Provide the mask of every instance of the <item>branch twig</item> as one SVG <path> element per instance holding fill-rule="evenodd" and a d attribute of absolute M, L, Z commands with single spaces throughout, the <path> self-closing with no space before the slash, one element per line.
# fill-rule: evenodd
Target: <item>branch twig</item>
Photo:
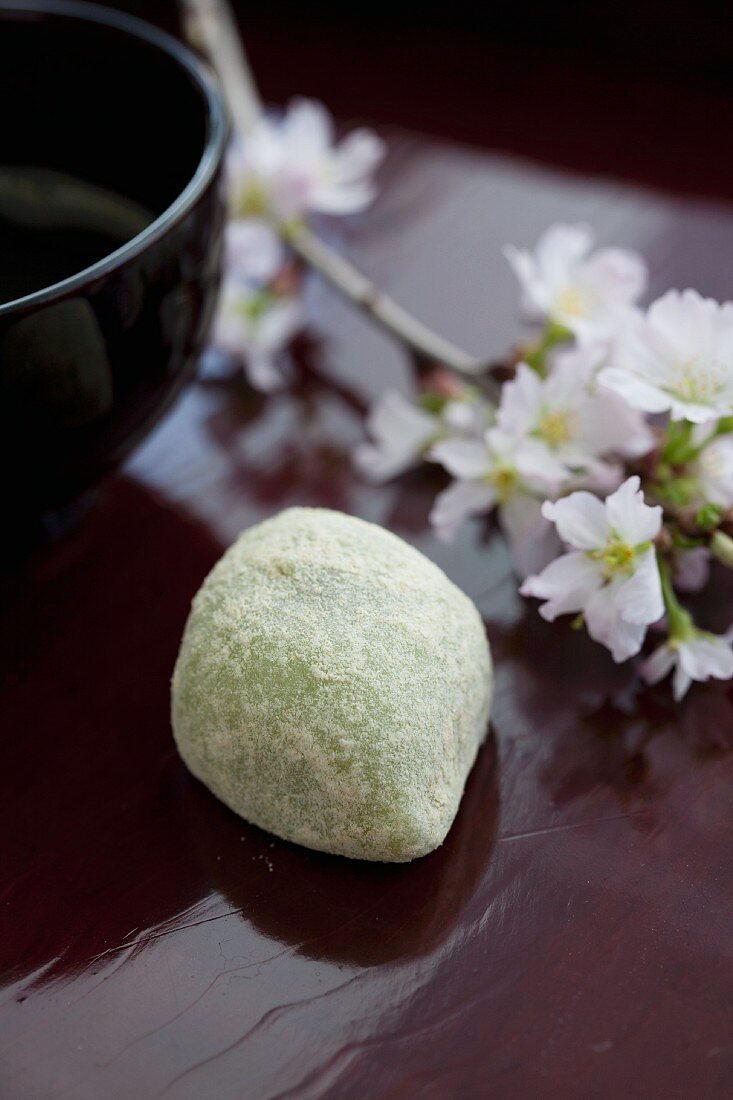
<path fill-rule="evenodd" d="M 484 365 L 474 357 L 433 331 L 383 292 L 351 263 L 330 247 L 307 226 L 285 230 L 277 226 L 295 252 L 309 265 L 316 270 L 346 297 L 406 344 L 418 360 L 418 364 L 439 362 L 473 381 Z M 218 74 L 228 101 L 235 128 L 245 137 L 264 110 L 228 0 L 179 0 L 187 38 L 207 56 Z"/>

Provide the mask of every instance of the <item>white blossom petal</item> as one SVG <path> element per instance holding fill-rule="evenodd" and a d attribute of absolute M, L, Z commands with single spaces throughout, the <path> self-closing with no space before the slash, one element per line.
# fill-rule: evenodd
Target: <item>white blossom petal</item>
<path fill-rule="evenodd" d="M 670 291 L 651 305 L 646 315 L 630 314 L 625 318 L 622 336 L 615 345 L 611 363 L 599 373 L 599 382 L 616 391 L 635 407 L 648 412 L 669 411 L 673 419 L 685 419 L 695 423 L 703 423 L 733 413 L 733 332 L 728 305 L 702 298 L 696 291 L 689 290 L 682 292 Z"/>
<path fill-rule="evenodd" d="M 688 691 L 692 683 L 692 678 L 686 670 L 680 661 L 677 661 L 673 677 L 673 696 L 676 702 L 680 701 Z"/>
<path fill-rule="evenodd" d="M 670 397 L 651 384 L 645 381 L 642 377 L 618 367 L 606 366 L 598 373 L 598 383 L 616 393 L 634 408 L 650 414 L 660 413 L 666 411 L 670 408 Z"/>
<path fill-rule="evenodd" d="M 690 640 L 678 644 L 680 663 L 686 674 L 695 680 L 704 681 L 710 678 L 729 679 L 733 676 L 733 649 L 729 641 L 724 638 L 700 633 Z"/>
<path fill-rule="evenodd" d="M 507 434 L 522 435 L 529 433 L 535 425 L 541 414 L 543 395 L 543 383 L 538 374 L 524 363 L 520 363 L 517 368 L 515 378 L 502 386 L 501 398 L 497 413 L 497 426 Z"/>
<path fill-rule="evenodd" d="M 691 476 L 697 476 L 702 499 L 726 508 L 733 506 L 733 436 L 725 435 L 714 440 L 704 448 L 690 470 Z"/>
<path fill-rule="evenodd" d="M 609 524 L 603 503 L 590 493 L 585 491 L 577 491 L 555 502 L 546 501 L 541 508 L 545 518 L 555 523 L 560 537 L 563 541 L 580 550 L 594 550 L 604 545 L 609 535 Z"/>
<path fill-rule="evenodd" d="M 469 517 L 489 512 L 496 502 L 496 494 L 494 489 L 483 481 L 458 480 L 454 482 L 437 496 L 432 508 L 429 519 L 438 536 L 444 540 L 450 540 L 462 523 Z"/>
<path fill-rule="evenodd" d="M 637 252 L 616 248 L 605 248 L 598 251 L 586 261 L 585 268 L 587 275 L 594 284 L 608 299 L 630 304 L 637 301 L 645 292 L 648 280 L 647 267 L 642 257 Z"/>
<path fill-rule="evenodd" d="M 539 609 L 541 616 L 551 622 L 561 614 L 581 611 L 592 595 L 603 583 L 602 575 L 596 563 L 583 552 L 571 551 L 554 560 L 538 575 L 528 577 L 521 587 L 519 592 L 524 596 L 533 596 L 547 601 Z"/>
<path fill-rule="evenodd" d="M 341 184 L 350 184 L 359 183 L 379 166 L 386 153 L 386 146 L 383 140 L 370 129 L 361 128 L 351 132 L 341 142 L 335 151 L 338 164 L 338 176 Z"/>
<path fill-rule="evenodd" d="M 564 278 L 568 269 L 573 267 L 586 257 L 593 245 L 593 231 L 587 224 L 566 224 L 558 223 L 548 228 L 538 241 L 536 248 L 536 255 L 539 268 L 549 279 L 558 280 Z"/>
<path fill-rule="evenodd" d="M 642 677 L 647 683 L 654 684 L 665 678 L 675 666 L 677 661 L 676 652 L 665 642 L 651 653 L 642 664 L 640 670 Z"/>
<path fill-rule="evenodd" d="M 284 388 L 286 379 L 275 361 L 273 354 L 253 348 L 248 354 L 245 363 L 247 378 L 253 388 L 263 393 L 274 393 Z"/>
<path fill-rule="evenodd" d="M 618 249 L 604 249 L 589 256 L 593 238 L 591 230 L 586 226 L 556 225 L 549 228 L 540 239 L 533 254 L 507 245 L 504 251 L 521 284 L 524 304 L 534 315 L 539 314 L 569 329 L 582 343 L 609 336 L 617 325 L 620 313 L 635 302 L 644 289 L 646 278 L 645 264 L 638 254 Z"/>
<path fill-rule="evenodd" d="M 553 525 L 542 516 L 540 499 L 521 491 L 515 491 L 499 508 L 500 524 L 507 539 L 515 573 L 522 579 L 542 571 L 561 551 L 561 545 Z"/>
<path fill-rule="evenodd" d="M 247 209 L 247 198 L 254 196 L 257 202 L 264 201 L 270 210 L 280 218 L 294 218 L 315 211 L 334 214 L 352 213 L 365 208 L 372 199 L 375 192 L 372 175 L 384 155 L 384 144 L 377 135 L 364 128 L 347 135 L 338 145 L 334 143 L 332 118 L 323 105 L 313 100 L 299 99 L 291 102 L 281 118 L 261 117 L 228 160 L 228 171 L 236 206 Z"/>
<path fill-rule="evenodd" d="M 661 529 L 662 519 L 662 508 L 658 506 L 649 506 L 644 503 L 644 495 L 640 487 L 640 480 L 638 476 L 631 476 L 617 490 L 606 499 L 606 512 L 610 526 L 621 538 L 632 546 L 654 539 Z"/>
<path fill-rule="evenodd" d="M 437 417 L 419 408 L 399 391 L 387 390 L 371 408 L 367 418 L 367 430 L 374 441 L 359 444 L 354 450 L 353 457 L 356 467 L 363 475 L 376 482 L 386 481 L 410 468 L 417 463 L 440 431 L 440 423 Z"/>
<path fill-rule="evenodd" d="M 483 477 L 491 470 L 493 463 L 486 445 L 482 440 L 464 439 L 449 439 L 437 443 L 430 451 L 429 457 L 443 466 L 455 478 L 474 479 Z"/>
<path fill-rule="evenodd" d="M 225 235 L 225 268 L 227 275 L 246 280 L 253 280 L 263 284 L 269 282 L 277 273 L 284 261 L 284 249 L 278 235 L 270 224 L 260 219 L 250 218 L 235 218 L 228 222 Z"/>
<path fill-rule="evenodd" d="M 619 587 L 616 597 L 616 603 L 619 613 L 628 622 L 648 625 L 659 620 L 664 615 L 664 605 L 659 570 L 654 549 L 650 549 L 640 556 L 633 575 Z"/>
<path fill-rule="evenodd" d="M 213 333 L 213 345 L 227 353 L 242 359 L 250 384 L 264 392 L 271 392 L 282 384 L 282 374 L 277 364 L 277 358 L 304 323 L 298 299 L 282 297 L 263 304 L 259 291 L 235 280 L 228 280 L 223 287 Z"/>
<path fill-rule="evenodd" d="M 622 616 L 617 605 L 618 591 L 623 582 L 617 579 L 593 593 L 584 608 L 586 626 L 591 637 L 609 649 L 615 662 L 623 662 L 640 651 L 646 631 L 646 624 L 632 623 Z"/>
<path fill-rule="evenodd" d="M 637 458 L 649 452 L 656 443 L 654 434 L 640 411 L 632 407 L 616 393 L 606 389 L 596 397 L 588 400 L 582 409 L 583 442 L 587 450 L 594 454 L 615 454 L 628 458 Z"/>
<path fill-rule="evenodd" d="M 568 481 L 569 473 L 566 465 L 547 445 L 536 439 L 524 438 L 517 447 L 515 461 L 518 470 L 526 480 L 538 486 L 544 486 L 547 490 L 558 491 Z"/>
<path fill-rule="evenodd" d="M 662 679 L 674 668 L 673 687 L 674 698 L 677 702 L 685 695 L 693 681 L 706 681 L 711 678 L 726 680 L 733 678 L 733 637 L 729 631 L 723 636 L 712 635 L 702 631 L 694 630 L 691 635 L 683 640 L 672 639 L 661 646 L 644 662 L 641 669 L 642 675 L 647 682 L 655 683 Z"/>

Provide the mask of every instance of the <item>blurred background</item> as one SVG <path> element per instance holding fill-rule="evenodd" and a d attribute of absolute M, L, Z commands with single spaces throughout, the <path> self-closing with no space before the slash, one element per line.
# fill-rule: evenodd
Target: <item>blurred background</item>
<path fill-rule="evenodd" d="M 420 6 L 375 0 L 367 4 L 308 4 L 298 0 L 270 0 L 266 3 L 234 2 L 263 96 L 276 103 L 298 93 L 322 98 L 339 118 L 397 125 L 482 147 L 523 155 L 565 168 L 608 174 L 678 191 L 733 199 L 733 160 L 730 137 L 733 114 L 733 5 L 727 3 L 651 0 L 566 0 L 562 4 L 533 0 L 460 1 Z M 110 5 L 135 13 L 172 31 L 179 29 L 174 0 L 111 0 Z"/>

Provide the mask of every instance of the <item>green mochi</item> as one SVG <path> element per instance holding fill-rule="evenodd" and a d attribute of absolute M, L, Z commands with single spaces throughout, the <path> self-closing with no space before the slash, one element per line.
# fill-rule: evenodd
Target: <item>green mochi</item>
<path fill-rule="evenodd" d="M 492 692 L 492 663 L 483 625 L 474 604 L 434 564 L 395 535 L 375 525 L 335 511 L 293 507 L 243 533 L 212 570 L 194 599 L 172 680 L 172 724 L 178 749 L 189 770 L 238 815 L 278 836 L 315 849 L 368 860 L 409 861 L 441 845 L 455 817 L 467 777 L 486 732 Z"/>

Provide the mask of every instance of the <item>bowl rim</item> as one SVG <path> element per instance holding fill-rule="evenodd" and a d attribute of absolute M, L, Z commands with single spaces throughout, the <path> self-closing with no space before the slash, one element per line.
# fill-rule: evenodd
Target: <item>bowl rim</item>
<path fill-rule="evenodd" d="M 78 290 L 118 270 L 164 236 L 178 222 L 183 219 L 210 185 L 221 165 L 229 134 L 229 120 L 222 96 L 212 74 L 192 51 L 172 36 L 136 17 L 97 4 L 71 0 L 0 0 L 0 27 L 4 16 L 16 15 L 25 18 L 36 15 L 82 22 L 117 31 L 165 53 L 179 65 L 198 88 L 204 100 L 206 115 L 206 131 L 203 152 L 195 171 L 184 188 L 169 206 L 142 231 L 115 250 L 89 266 L 63 279 L 24 296 L 0 303 L 0 316 L 44 305 Z"/>

